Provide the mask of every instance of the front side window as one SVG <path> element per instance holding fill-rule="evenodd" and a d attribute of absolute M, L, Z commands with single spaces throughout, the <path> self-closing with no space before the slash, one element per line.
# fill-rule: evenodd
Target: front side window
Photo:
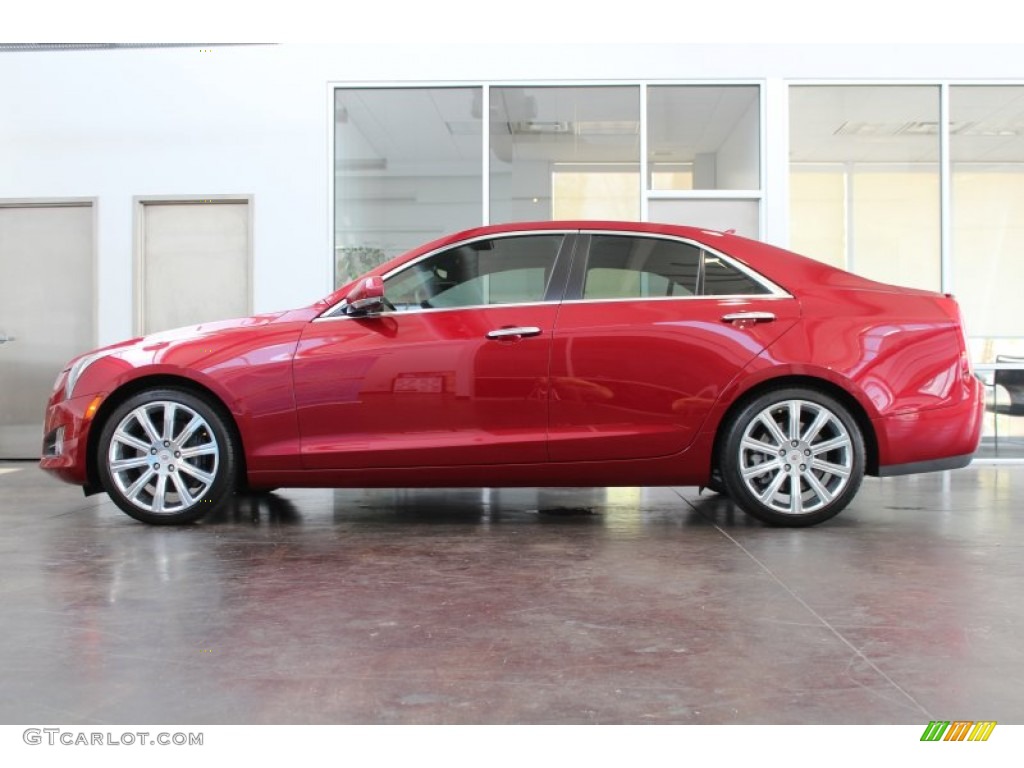
<path fill-rule="evenodd" d="M 675 298 L 704 295 L 709 296 L 762 294 L 770 292 L 753 279 L 719 257 L 689 243 L 658 238 L 596 235 L 592 238 L 582 297 L 588 300 L 648 298 Z"/>
<path fill-rule="evenodd" d="M 438 253 L 417 262 L 385 281 L 385 296 L 397 311 L 543 302 L 558 251 L 564 238 L 560 233 L 480 240 L 465 244 Z"/>

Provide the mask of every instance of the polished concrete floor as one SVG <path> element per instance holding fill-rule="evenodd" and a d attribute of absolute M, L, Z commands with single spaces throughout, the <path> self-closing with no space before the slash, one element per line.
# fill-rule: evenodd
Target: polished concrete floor
<path fill-rule="evenodd" d="M 868 479 L 853 505 L 829 524 L 802 530 L 770 529 L 695 488 L 550 490 L 352 491 L 299 490 L 239 499 L 229 513 L 178 530 L 145 526 L 120 513 L 103 495 L 89 498 L 44 476 L 32 464 L 0 464 L 0 598 L 0 724 L 440 723 L 784 723 L 923 724 L 938 718 L 1024 723 L 1024 467 L 990 466 L 910 478 Z"/>

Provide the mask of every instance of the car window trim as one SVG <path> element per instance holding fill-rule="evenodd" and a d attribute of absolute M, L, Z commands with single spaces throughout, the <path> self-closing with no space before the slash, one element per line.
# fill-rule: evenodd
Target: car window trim
<path fill-rule="evenodd" d="M 420 262 L 446 251 L 466 246 L 476 242 L 541 235 L 561 235 L 563 239 L 555 255 L 551 273 L 541 301 L 494 304 L 479 304 L 454 307 L 436 307 L 374 313 L 371 317 L 403 315 L 436 312 L 505 307 L 525 307 L 560 303 L 564 298 L 576 248 L 578 229 L 539 229 L 494 233 L 475 236 L 434 249 L 398 266 L 382 275 L 384 282 L 400 272 L 413 267 Z M 343 319 L 365 319 L 366 315 L 348 315 L 339 311 L 347 302 L 343 298 L 315 318 L 313 322 Z"/>
<path fill-rule="evenodd" d="M 700 241 L 661 233 L 639 232 L 626 232 L 614 230 L 595 229 L 591 230 L 580 230 L 578 247 L 581 257 L 573 260 L 573 268 L 562 303 L 593 303 L 615 301 L 657 301 L 676 300 L 681 301 L 704 300 L 775 298 L 793 298 L 792 294 L 766 277 L 734 258 Z M 629 297 L 589 299 L 583 298 L 587 268 L 589 262 L 593 235 L 599 235 L 666 240 L 695 247 L 702 251 L 700 269 L 702 279 L 706 253 L 718 258 L 728 265 L 732 266 L 769 292 L 761 294 L 725 294 L 682 296 Z"/>

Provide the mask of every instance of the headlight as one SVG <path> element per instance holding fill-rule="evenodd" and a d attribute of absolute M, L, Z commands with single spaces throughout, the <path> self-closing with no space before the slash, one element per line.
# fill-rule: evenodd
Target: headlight
<path fill-rule="evenodd" d="M 102 351 L 89 354 L 79 358 L 70 366 L 65 383 L 64 392 L 64 399 L 67 400 L 71 398 L 76 384 L 80 377 L 91 364 L 112 353 L 109 351 Z"/>

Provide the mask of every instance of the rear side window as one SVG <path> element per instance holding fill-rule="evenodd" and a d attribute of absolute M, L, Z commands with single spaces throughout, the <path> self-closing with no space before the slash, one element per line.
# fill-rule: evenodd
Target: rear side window
<path fill-rule="evenodd" d="M 696 294 L 700 261 L 700 250 L 689 244 L 664 239 L 597 235 L 592 238 L 583 294 L 583 299 L 607 299 L 692 296 Z"/>
<path fill-rule="evenodd" d="M 583 290 L 583 299 L 592 300 L 673 297 L 746 295 L 769 294 L 769 290 L 733 265 L 693 244 L 658 238 L 611 235 L 593 235 L 591 242 Z"/>
<path fill-rule="evenodd" d="M 704 251 L 703 268 L 703 288 L 702 295 L 713 296 L 736 295 L 751 295 L 764 294 L 769 292 L 766 288 L 747 275 L 718 257 Z"/>

